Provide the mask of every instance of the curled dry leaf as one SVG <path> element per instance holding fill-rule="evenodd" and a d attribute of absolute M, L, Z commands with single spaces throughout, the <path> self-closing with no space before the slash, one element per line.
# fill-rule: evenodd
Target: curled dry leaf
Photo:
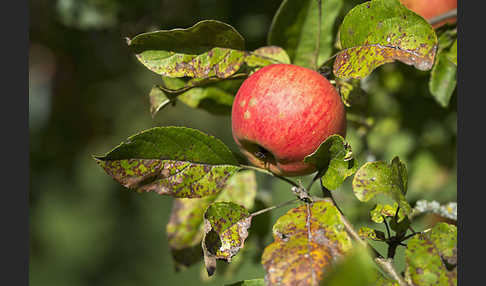
<path fill-rule="evenodd" d="M 217 202 L 210 205 L 206 210 L 204 216 L 204 236 L 202 240 L 202 245 L 204 256 L 205 265 L 209 276 L 213 274 L 216 268 L 216 259 L 222 259 L 230 262 L 232 257 L 237 254 L 244 245 L 245 240 L 248 236 L 248 229 L 251 224 L 251 217 L 249 213 L 243 206 L 230 202 Z"/>
<path fill-rule="evenodd" d="M 215 202 L 230 201 L 243 206 L 247 209 L 253 208 L 257 188 L 256 179 L 254 171 L 249 170 L 245 170 L 237 173 L 229 179 L 224 189 L 219 193 L 215 195 L 202 198 L 191 199 L 183 198 L 174 200 L 170 218 L 166 228 L 169 244 L 177 271 L 200 261 L 203 256 L 203 252 L 201 248 L 201 242 L 204 232 L 204 225 L 203 218 L 205 210 L 211 203 Z"/>

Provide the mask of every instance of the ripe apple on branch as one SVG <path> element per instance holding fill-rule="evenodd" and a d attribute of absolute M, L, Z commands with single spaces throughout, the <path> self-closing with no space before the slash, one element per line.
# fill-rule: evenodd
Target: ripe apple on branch
<path fill-rule="evenodd" d="M 241 86 L 235 98 L 232 109 L 232 128 L 233 136 L 242 151 L 252 164 L 262 168 L 266 168 L 279 175 L 286 176 L 296 176 L 309 174 L 316 171 L 315 166 L 303 162 L 304 158 L 314 152 L 327 137 L 334 134 L 338 134 L 345 137 L 346 131 L 346 119 L 344 106 L 337 91 L 328 80 L 317 72 L 303 67 L 289 64 L 275 64 L 264 67 L 249 77 Z"/>

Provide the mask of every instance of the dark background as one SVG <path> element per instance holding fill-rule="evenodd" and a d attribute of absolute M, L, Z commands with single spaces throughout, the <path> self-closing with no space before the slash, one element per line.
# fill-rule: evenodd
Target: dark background
<path fill-rule="evenodd" d="M 168 249 L 165 227 L 170 213 L 172 199 L 154 194 L 136 194 L 121 187 L 98 167 L 91 156 L 105 153 L 130 135 L 151 127 L 172 125 L 196 128 L 222 139 L 231 149 L 236 150 L 231 134 L 230 117 L 212 115 L 204 111 L 192 109 L 182 104 L 166 107 L 152 120 L 149 111 L 148 94 L 153 84 L 159 83 L 158 76 L 144 68 L 127 48 L 124 38 L 148 31 L 160 29 L 186 28 L 203 19 L 217 19 L 233 25 L 246 39 L 246 49 L 251 50 L 265 45 L 271 20 L 281 1 L 179 0 L 175 1 L 69 0 L 32 0 L 29 4 L 29 96 L 30 176 L 29 207 L 30 254 L 29 273 L 30 285 L 170 285 L 198 285 L 205 281 L 209 285 L 220 285 L 238 280 L 264 277 L 264 272 L 257 255 L 259 248 L 249 242 L 248 248 L 234 264 L 240 266 L 217 272 L 214 278 L 208 279 L 200 263 L 183 272 L 176 273 Z M 364 139 L 361 129 L 350 120 L 347 138 L 361 164 L 368 159 L 389 160 L 396 154 L 406 162 L 409 174 L 409 190 L 407 196 L 413 204 L 418 199 L 436 200 L 442 203 L 456 200 L 457 189 L 456 144 L 457 99 L 455 93 L 448 108 L 439 107 L 428 91 L 429 72 L 421 72 L 402 64 L 383 65 L 362 83 L 368 95 L 363 95 L 348 113 L 373 118 L 375 123 Z M 374 205 L 360 203 L 352 196 L 349 178 L 336 193 L 336 198 L 351 221 L 357 225 L 380 226 L 370 222 L 368 212 Z M 259 192 L 272 195 L 274 204 L 292 198 L 286 184 L 258 175 Z M 413 225 L 418 230 L 436 221 L 433 216 L 420 217 Z M 403 267 L 403 252 L 399 248 L 397 267 Z M 362 1 L 347 1 L 343 14 L 357 3 Z M 275 212 L 271 218 L 274 222 L 287 208 Z M 271 234 L 266 235 L 267 244 L 272 241 Z"/>

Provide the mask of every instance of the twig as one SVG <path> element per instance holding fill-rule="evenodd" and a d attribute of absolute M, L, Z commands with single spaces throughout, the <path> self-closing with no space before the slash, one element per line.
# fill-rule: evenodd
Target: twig
<path fill-rule="evenodd" d="M 250 215 L 250 217 L 253 217 L 258 215 L 272 210 L 275 209 L 282 207 L 289 204 L 294 203 L 299 201 L 299 199 L 292 199 L 294 200 L 287 201 L 278 205 L 272 206 L 255 212 Z"/>
<path fill-rule="evenodd" d="M 391 259 L 388 259 L 376 257 L 374 260 L 380 267 L 380 268 L 388 274 L 395 280 L 397 281 L 400 286 L 409 286 L 409 285 L 403 278 L 394 268 Z"/>
<path fill-rule="evenodd" d="M 254 166 L 246 165 L 242 165 L 240 166 L 246 169 L 249 169 L 261 172 L 262 173 L 273 176 L 282 180 L 286 182 L 295 187 L 300 187 L 298 184 L 291 180 L 275 173 L 269 170 L 260 168 Z"/>
<path fill-rule="evenodd" d="M 400 286 L 410 286 L 394 268 L 391 259 L 385 259 L 378 251 L 365 241 L 361 239 L 358 233 L 351 224 L 340 211 L 341 216 L 341 220 L 346 230 L 349 234 L 356 242 L 365 247 L 371 250 L 375 256 L 374 260 L 380 268 L 398 282 Z M 332 200 L 335 206 L 339 209 L 330 192 L 326 187 L 325 189 Z"/>
<path fill-rule="evenodd" d="M 433 18 L 428 21 L 431 25 L 434 25 L 439 23 L 450 18 L 458 17 L 457 16 L 457 9 L 453 9 L 445 13 Z"/>

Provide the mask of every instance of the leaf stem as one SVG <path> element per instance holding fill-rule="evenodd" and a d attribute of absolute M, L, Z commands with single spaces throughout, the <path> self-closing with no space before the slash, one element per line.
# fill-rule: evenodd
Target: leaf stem
<path fill-rule="evenodd" d="M 457 17 L 457 9 L 454 9 L 440 15 L 429 20 L 429 24 L 434 25 L 439 23 L 445 20 L 452 18 Z"/>

